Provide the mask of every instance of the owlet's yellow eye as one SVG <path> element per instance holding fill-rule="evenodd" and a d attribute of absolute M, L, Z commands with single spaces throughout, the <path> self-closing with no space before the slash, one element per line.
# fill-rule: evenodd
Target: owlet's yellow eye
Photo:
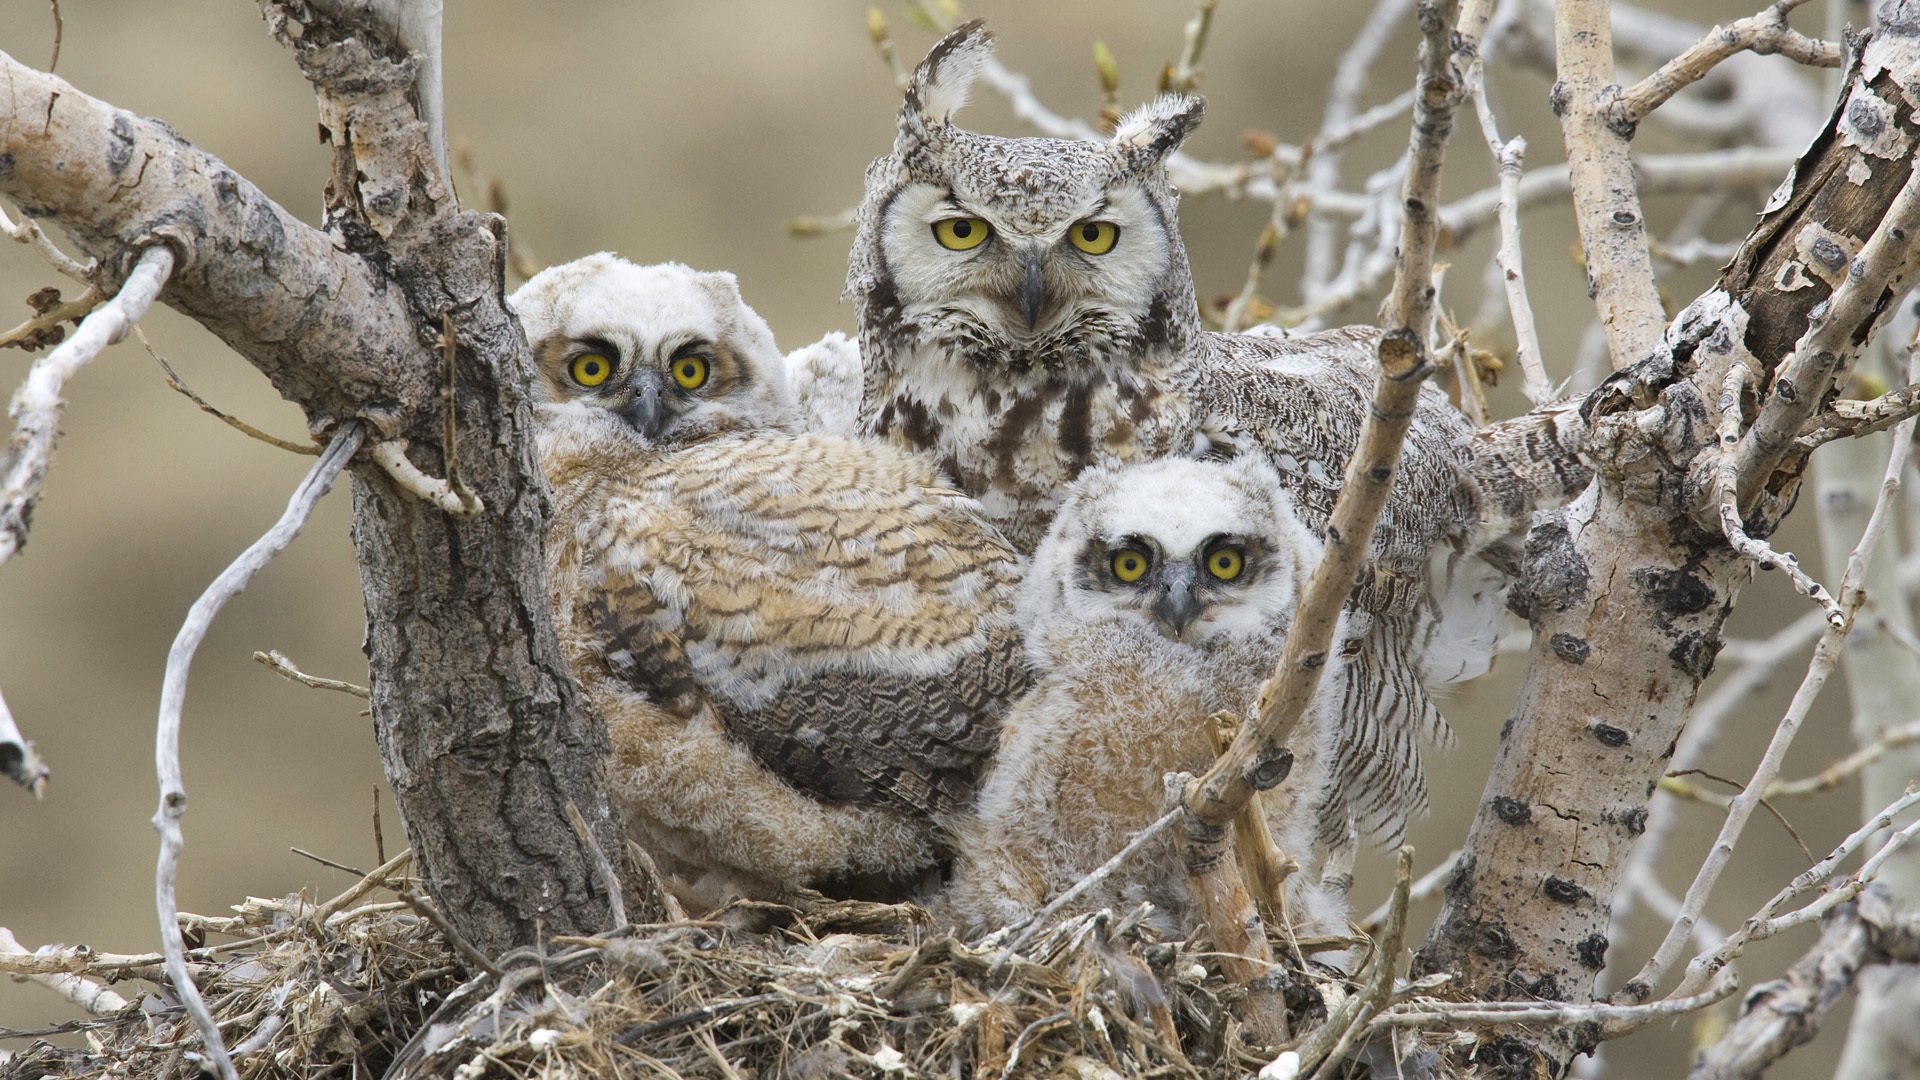
<path fill-rule="evenodd" d="M 935 238 L 942 246 L 951 250 L 964 251 L 977 247 L 987 239 L 991 229 L 982 219 L 962 217 L 946 219 L 936 222 L 932 227 Z"/>
<path fill-rule="evenodd" d="M 573 380 L 580 385 L 586 387 L 595 387 L 605 382 L 612 372 L 613 364 L 607 357 L 597 353 L 586 353 L 576 357 L 571 361 L 569 370 Z"/>
<path fill-rule="evenodd" d="M 1113 553 L 1110 562 L 1111 569 L 1115 577 L 1122 582 L 1129 583 L 1137 581 L 1144 576 L 1149 566 L 1150 559 L 1144 552 L 1130 548 L 1124 548 Z"/>
<path fill-rule="evenodd" d="M 1077 223 L 1070 228 L 1068 236 L 1074 247 L 1087 254 L 1101 255 L 1113 250 L 1119 234 L 1118 226 L 1110 222 L 1089 220 Z"/>
<path fill-rule="evenodd" d="M 1244 568 L 1244 555 L 1238 548 L 1222 547 L 1207 555 L 1206 566 L 1210 574 L 1219 580 L 1230 581 L 1240 576 Z"/>
<path fill-rule="evenodd" d="M 671 368 L 672 375 L 677 385 L 686 390 L 696 390 L 706 383 L 709 377 L 709 365 L 703 357 L 696 355 L 688 355 L 673 360 Z"/>

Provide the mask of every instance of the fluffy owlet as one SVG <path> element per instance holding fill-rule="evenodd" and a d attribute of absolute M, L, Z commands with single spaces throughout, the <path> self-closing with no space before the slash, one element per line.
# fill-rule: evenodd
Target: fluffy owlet
<path fill-rule="evenodd" d="M 1030 569 L 1017 606 L 1036 683 L 1005 718 L 1000 752 L 982 789 L 975 816 L 964 826 L 949 897 L 954 916 L 976 930 L 1002 926 L 1037 909 L 1094 870 L 1163 812 L 1165 772 L 1202 772 L 1215 758 L 1210 716 L 1218 710 L 1245 716 L 1285 639 L 1292 610 L 1320 553 L 1321 543 L 1298 521 L 1272 467 L 1251 454 L 1224 463 L 1169 459 L 1143 465 L 1094 467 L 1072 485 Z M 1284 783 L 1260 797 L 1277 844 L 1304 865 L 1288 881 L 1288 908 L 1295 930 L 1306 935 L 1346 933 L 1344 867 L 1334 870 L 1316 856 L 1315 832 L 1330 788 L 1345 665 L 1335 659 L 1291 743 L 1295 766 Z M 1190 905 L 1177 837 L 1169 834 L 1084 899 L 1084 908 L 1125 907 L 1151 900 L 1175 932 L 1190 929 Z"/>
<path fill-rule="evenodd" d="M 846 288 L 856 307 L 865 373 L 861 415 L 865 431 L 937 457 L 1024 551 L 1038 543 L 1067 483 L 1092 464 L 1254 453 L 1272 464 L 1310 531 L 1323 531 L 1371 400 L 1376 331 L 1356 329 L 1293 337 L 1203 332 L 1164 161 L 1200 121 L 1201 101 L 1164 97 L 1124 118 L 1108 142 L 992 137 L 966 131 L 952 121 L 991 46 L 986 30 L 971 22 L 938 42 L 910 79 L 893 150 L 868 169 Z M 1502 576 L 1479 557 L 1524 518 L 1542 490 L 1558 497 L 1580 467 L 1561 458 L 1534 470 L 1514 447 L 1559 449 L 1551 438 L 1566 414 L 1534 422 L 1525 435 L 1478 435 L 1436 388 L 1424 390 L 1397 478 L 1349 612 L 1350 637 L 1342 647 L 1354 658 L 1329 836 L 1345 830 L 1349 813 L 1364 828 L 1393 837 L 1426 801 L 1418 745 L 1451 737 L 1428 695 L 1428 686 L 1480 674 L 1490 662 Z"/>
<path fill-rule="evenodd" d="M 634 836 L 688 882 L 691 898 L 713 904 L 732 894 L 771 896 L 802 886 L 875 895 L 906 889 L 943 858 L 935 823 L 969 804 L 1004 708 L 1028 682 L 1010 612 L 1020 561 L 973 501 L 944 485 L 930 461 L 888 445 L 799 433 L 782 359 L 764 323 L 742 302 L 732 276 L 595 256 L 538 274 L 512 297 L 539 366 L 541 459 L 555 497 L 547 552 L 557 632 L 579 682 L 610 727 L 614 750 L 608 776 Z"/>

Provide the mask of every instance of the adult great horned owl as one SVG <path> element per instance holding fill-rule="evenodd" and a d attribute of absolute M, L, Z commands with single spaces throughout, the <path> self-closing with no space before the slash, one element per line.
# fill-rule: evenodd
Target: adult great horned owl
<path fill-rule="evenodd" d="M 539 447 L 556 506 L 547 545 L 555 622 L 565 656 L 613 736 L 609 780 L 634 833 L 706 904 L 737 894 L 776 896 L 797 886 L 879 893 L 908 885 L 942 858 L 936 823 L 969 803 L 1001 713 L 1028 681 L 1010 611 L 1020 560 L 970 500 L 944 485 L 930 461 L 888 445 L 798 433 L 782 359 L 764 323 L 742 303 L 731 275 L 699 273 L 677 265 L 641 268 L 604 254 L 538 274 L 512 297 L 540 368 Z"/>
<path fill-rule="evenodd" d="M 960 852 L 947 898 L 955 916 L 975 930 L 1003 926 L 1037 909 L 1096 868 L 1164 810 L 1163 773 L 1204 771 L 1215 756 L 1210 718 L 1217 710 L 1245 716 L 1284 641 L 1293 610 L 1322 547 L 1297 518 L 1271 466 L 1250 454 L 1224 463 L 1171 459 L 1140 465 L 1094 467 L 1073 484 L 1028 573 L 1017 607 L 1037 681 L 1005 719 L 1001 750 L 981 791 L 976 813 L 960 830 Z M 1344 869 L 1330 870 L 1315 839 L 1323 805 L 1330 795 L 1345 665 L 1335 659 L 1293 738 L 1294 766 L 1285 783 L 1259 797 L 1277 843 L 1304 865 L 1288 879 L 1288 908 L 1295 930 L 1305 935 L 1346 933 Z M 1176 932 L 1191 928 L 1191 905 L 1176 838 L 1166 836 L 1082 901 L 1085 908 L 1153 902 Z"/>
<path fill-rule="evenodd" d="M 1361 329 L 1285 337 L 1203 332 L 1164 161 L 1200 121 L 1199 99 L 1164 97 L 1123 118 L 1109 141 L 985 137 L 951 121 L 990 50 L 990 38 L 977 22 L 958 28 L 937 43 L 909 80 L 893 150 L 867 171 L 846 287 L 856 307 L 865 372 L 861 422 L 870 433 L 934 454 L 1024 550 L 1038 542 L 1067 482 L 1091 465 L 1186 455 L 1260 454 L 1273 465 L 1310 530 L 1323 530 L 1371 401 L 1377 332 Z M 1391 495 L 1349 612 L 1353 661 L 1336 805 L 1365 828 L 1393 838 L 1426 800 L 1418 744 L 1451 738 L 1427 687 L 1481 673 L 1490 662 L 1502 575 L 1478 557 L 1522 522 L 1541 494 L 1557 499 L 1577 479 L 1578 463 L 1533 468 L 1511 439 L 1477 434 L 1437 388 L 1424 389 Z M 1337 814 L 1326 821 L 1329 836 L 1347 827 Z"/>

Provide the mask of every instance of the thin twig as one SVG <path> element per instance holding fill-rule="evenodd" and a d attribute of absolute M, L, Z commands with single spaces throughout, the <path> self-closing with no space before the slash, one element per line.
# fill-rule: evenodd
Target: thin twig
<path fill-rule="evenodd" d="M 136 327 L 135 332 L 148 352 L 162 367 L 168 386 L 193 402 L 203 411 L 249 437 L 284 450 L 304 455 L 317 456 L 323 448 L 311 442 L 301 443 L 273 436 L 221 410 L 203 398 L 185 384 L 165 358 L 155 350 L 143 331 Z"/>
<path fill-rule="evenodd" d="M 603 888 L 607 891 L 613 920 L 613 931 L 626 926 L 628 922 L 620 880 L 609 858 L 594 838 L 588 825 L 575 804 L 569 799 L 565 809 L 567 818 L 577 837 L 590 856 Z"/>
<path fill-rule="evenodd" d="M 1182 54 L 1176 64 L 1168 70 L 1161 84 L 1161 91 L 1185 95 L 1195 93 L 1200 79 L 1199 63 L 1208 38 L 1215 12 L 1217 0 L 1196 0 L 1196 15 L 1185 24 Z"/>
<path fill-rule="evenodd" d="M 371 457 L 400 488 L 428 502 L 450 516 L 469 517 L 479 514 L 485 508 L 478 496 L 469 491 L 457 491 L 447 480 L 430 477 L 411 462 L 405 453 L 405 441 L 378 442 L 371 450 Z"/>
<path fill-rule="evenodd" d="M 391 859 L 384 862 L 342 893 L 312 909 L 309 918 L 316 923 L 324 923 L 356 902 L 377 887 L 396 889 L 395 877 L 411 858 L 411 849 L 405 849 Z"/>
<path fill-rule="evenodd" d="M 1738 958 L 1750 942 L 1772 936 L 1781 929 L 1777 921 L 1788 904 L 1830 878 L 1841 863 L 1912 806 L 1920 803 L 1920 792 L 1909 791 L 1871 818 L 1843 841 L 1826 857 L 1784 886 L 1734 932 L 1712 949 L 1701 953 L 1689 963 L 1686 981 L 1704 981 Z M 1862 886 L 1870 876 L 1864 866 L 1854 877 Z M 1882 855 L 1900 846 L 1891 842 L 1882 848 Z"/>
<path fill-rule="evenodd" d="M 255 661 L 262 664 L 288 680 L 313 688 L 339 691 L 363 699 L 370 699 L 370 688 L 349 682 L 312 676 L 302 671 L 278 650 L 255 651 L 252 656 Z"/>
<path fill-rule="evenodd" d="M 46 71 L 51 74 L 56 70 L 60 54 L 62 42 L 64 25 L 59 0 L 49 0 L 54 26 L 54 33 L 50 59 Z"/>
<path fill-rule="evenodd" d="M 1657 1020 L 1669 1019 L 1707 1007 L 1733 994 L 1739 988 L 1739 981 L 1729 975 L 1701 994 L 1665 999 L 1654 1003 L 1625 1005 L 1600 1002 L 1582 1005 L 1548 1005 L 1527 1001 L 1493 1001 L 1446 1003 L 1421 1002 L 1383 1012 L 1373 1023 L 1382 1027 L 1414 1027 L 1496 1024 L 1564 1025 L 1598 1023 L 1603 1039 L 1621 1036 Z"/>
<path fill-rule="evenodd" d="M 1413 6 L 1412 0 L 1378 0 L 1336 66 L 1319 129 L 1325 131 L 1343 126 L 1357 113 L 1359 98 L 1371 81 L 1369 77 L 1374 64 Z M 1339 241 L 1339 229 L 1335 223 L 1316 219 L 1309 222 L 1306 237 L 1305 261 L 1301 281 L 1301 294 L 1310 304 L 1319 300 L 1334 278 L 1335 251 Z M 1341 155 L 1338 149 L 1322 147 L 1306 165 L 1306 183 L 1314 189 L 1331 189 L 1339 185 Z"/>
<path fill-rule="evenodd" d="M 47 987 L 94 1016 L 107 1016 L 125 1009 L 129 1003 L 125 998 L 98 982 L 78 975 L 49 973 L 28 975 L 29 979 Z M 0 925 L 0 955 L 37 955 L 34 951 L 26 949 L 8 928 Z"/>
<path fill-rule="evenodd" d="M 1446 856 L 1431 870 L 1412 883 L 1409 892 L 1409 902 L 1417 902 L 1428 899 L 1439 893 L 1453 875 L 1462 849 L 1456 848 Z M 1360 928 L 1370 934 L 1378 932 L 1384 925 L 1391 912 L 1392 896 L 1359 922 Z"/>
<path fill-rule="evenodd" d="M 444 915 L 422 895 L 409 889 L 401 891 L 400 895 L 405 902 L 435 927 L 472 969 L 496 979 L 500 978 L 501 972 L 486 956 L 465 939 Z"/>
<path fill-rule="evenodd" d="M 994 947 L 1011 935 L 1016 935 L 1006 947 L 1008 953 L 1015 953 L 1064 909 L 1114 873 L 1130 859 L 1172 825 L 1180 817 L 1180 810 L 1176 809 L 1168 812 L 1133 836 L 1123 847 L 1105 862 L 1038 911 L 993 933 L 979 943 L 983 947 Z"/>
<path fill-rule="evenodd" d="M 59 431 L 63 402 L 61 396 L 66 382 L 110 344 L 119 341 L 152 304 L 174 269 L 173 249 L 161 244 L 145 248 L 119 292 L 86 317 L 68 340 L 34 363 L 8 408 L 13 427 L 9 454 L 0 464 L 0 563 L 4 563 L 25 543 L 31 515 L 40 494 Z"/>
<path fill-rule="evenodd" d="M 97 261 L 91 260 L 83 264 L 62 252 L 47 236 L 35 220 L 24 215 L 17 224 L 0 208 L 0 230 L 16 241 L 30 246 L 51 264 L 59 273 L 83 284 L 92 285 L 92 278 L 97 268 Z"/>
<path fill-rule="evenodd" d="M 51 302 L 31 317 L 12 329 L 0 334 L 0 348 L 19 347 L 32 351 L 57 343 L 66 334 L 60 327 L 64 322 L 77 322 L 92 311 L 105 298 L 97 286 L 89 285 L 79 298 L 72 300 L 60 300 L 46 289 L 29 298 L 29 306 L 38 306 L 41 295 L 53 295 Z"/>
<path fill-rule="evenodd" d="M 1764 541 L 1751 536 L 1744 527 L 1739 504 L 1740 477 L 1739 472 L 1744 398 L 1756 379 L 1752 370 L 1747 364 L 1735 362 L 1727 371 L 1718 405 L 1721 416 L 1718 426 L 1717 461 L 1713 475 L 1719 526 L 1729 545 L 1739 554 L 1763 569 L 1778 569 L 1784 572 L 1797 590 L 1821 607 L 1830 626 L 1841 626 L 1849 618 L 1828 591 L 1801 568 L 1793 554 L 1780 552 Z"/>
<path fill-rule="evenodd" d="M 1854 616 L 1864 601 L 1863 583 L 1869 558 L 1884 531 L 1910 452 L 1915 420 L 1908 420 L 1897 430 L 1876 503 L 1860 539 L 1848 559 L 1838 597 L 1843 617 L 1838 624 L 1829 624 L 1817 644 L 1806 673 L 1759 764 L 1741 794 L 1734 799 L 1719 835 L 1683 900 L 1680 920 L 1676 920 L 1658 950 L 1627 986 L 1643 993 L 1652 989 L 1676 961 L 1694 920 L 1698 918 L 1750 815 L 1777 776 L 1787 750 L 1816 698 L 1837 664 Z M 1698 962 L 1691 965 L 1678 993 L 1696 993 L 1714 973 Z M 1901 198 L 1918 186 L 1910 180 Z"/>
<path fill-rule="evenodd" d="M 179 746 L 184 698 L 192 658 L 217 612 L 299 533 L 316 505 L 365 438 L 365 426 L 357 420 L 342 425 L 322 455 L 296 489 L 279 521 L 230 564 L 192 605 L 170 649 L 163 682 L 156 736 L 156 767 L 160 782 L 160 803 L 152 821 L 163 837 L 156 869 L 155 895 L 169 980 L 200 1030 L 208 1057 L 222 1080 L 238 1080 L 223 1040 L 186 966 L 175 895 L 175 879 L 183 838 L 180 822 L 188 801 L 180 768 Z M 162 261 L 164 267 L 171 267 L 171 253 Z"/>
<path fill-rule="evenodd" d="M 1298 1050 L 1303 1073 L 1311 1074 L 1322 1061 L 1337 1059 L 1389 1004 L 1407 922 L 1412 872 L 1413 847 L 1403 845 L 1397 850 L 1395 885 L 1389 903 L 1384 933 L 1376 945 L 1373 957 L 1373 970 L 1366 985 L 1335 1008 L 1324 1023 L 1303 1041 Z"/>
<path fill-rule="evenodd" d="M 1477 62 L 1468 74 L 1476 115 L 1495 161 L 1499 195 L 1497 211 L 1501 240 L 1495 256 L 1501 272 L 1510 317 L 1516 336 L 1516 358 L 1523 372 L 1523 392 L 1535 406 L 1553 399 L 1553 386 L 1545 371 L 1540 342 L 1525 284 L 1518 216 L 1519 187 L 1527 142 L 1519 136 L 1503 142 L 1487 93 L 1485 65 Z"/>
<path fill-rule="evenodd" d="M 1612 110 L 1618 122 L 1629 127 L 1637 125 L 1679 91 L 1706 76 L 1717 64 L 1745 50 L 1764 55 L 1778 53 L 1804 65 L 1826 68 L 1839 68 L 1843 52 L 1838 44 L 1806 37 L 1790 27 L 1785 16 L 1808 0 L 1778 0 L 1762 12 L 1710 30 L 1698 43 L 1622 93 Z"/>
<path fill-rule="evenodd" d="M 364 877 L 366 871 L 356 867 L 333 860 L 297 846 L 290 846 L 288 851 L 327 867 Z"/>

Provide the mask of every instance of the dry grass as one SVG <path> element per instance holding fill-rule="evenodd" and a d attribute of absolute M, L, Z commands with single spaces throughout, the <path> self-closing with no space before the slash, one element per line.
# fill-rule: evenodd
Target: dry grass
<path fill-rule="evenodd" d="M 1204 941 L 1159 941 L 1137 913 L 1100 912 L 1071 918 L 1036 936 L 1017 953 L 964 943 L 935 930 L 921 908 L 804 898 L 792 906 L 740 902 L 705 919 L 647 923 L 595 938 L 555 938 L 546 951 L 520 950 L 494 962 L 500 974 L 468 977 L 442 933 L 405 902 L 384 897 L 419 885 L 382 868 L 342 898 L 316 905 L 308 897 L 248 901 L 231 918 L 181 917 L 203 946 L 192 953 L 197 979 L 245 1077 L 704 1077 L 1243 1077 L 1272 1057 L 1243 1045 L 1233 1007 L 1242 993 L 1224 980 Z M 154 982 L 121 1014 L 60 1027 L 85 1033 L 85 1050 L 34 1042 L 1 1071 L 18 1078 L 79 1076 L 198 1077 L 196 1034 L 161 982 Z M 1298 1031 L 1313 1026 L 1351 988 L 1327 971 L 1295 964 L 1276 971 Z M 95 979 L 157 977 L 159 973 L 124 964 L 84 972 Z"/>

